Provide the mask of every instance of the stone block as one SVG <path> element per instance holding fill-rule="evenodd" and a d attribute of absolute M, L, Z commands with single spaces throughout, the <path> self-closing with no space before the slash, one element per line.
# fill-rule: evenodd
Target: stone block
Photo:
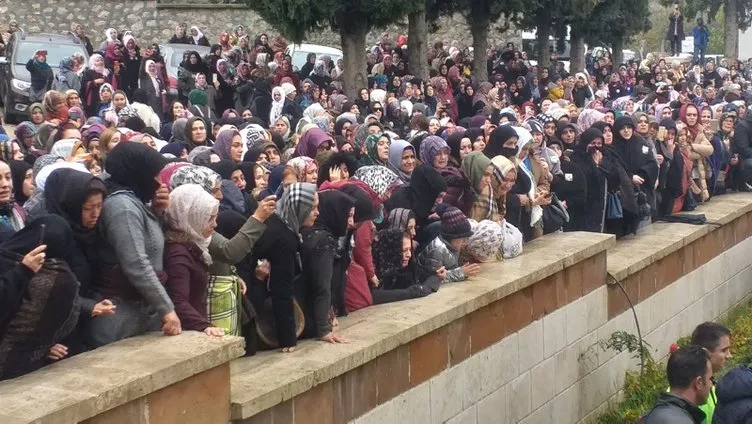
<path fill-rule="evenodd" d="M 335 404 L 337 399 L 341 399 L 343 409 L 342 412 L 345 422 L 361 415 L 374 408 L 378 403 L 378 382 L 379 372 L 377 360 L 373 360 L 339 377 L 340 383 L 334 385 L 334 390 Z M 335 412 L 335 418 L 339 415 Z"/>
<path fill-rule="evenodd" d="M 566 312 L 561 309 L 555 311 L 543 318 L 543 333 L 544 357 L 547 358 L 552 356 L 566 346 L 567 339 L 566 334 Z"/>
<path fill-rule="evenodd" d="M 564 271 L 565 276 L 564 280 L 565 300 L 565 304 L 571 303 L 582 296 L 583 290 L 584 267 L 584 262 L 580 262 L 578 263 L 566 268 Z"/>
<path fill-rule="evenodd" d="M 410 382 L 410 359 L 408 347 L 404 345 L 377 358 L 378 366 L 377 387 L 378 385 L 377 400 L 379 404 L 386 402 L 409 388 Z"/>
<path fill-rule="evenodd" d="M 503 386 L 480 401 L 477 405 L 477 420 L 478 424 L 490 424 L 507 423 L 506 392 L 507 386 Z"/>
<path fill-rule="evenodd" d="M 555 384 L 552 384 L 558 371 L 555 365 L 555 358 L 552 357 L 545 360 L 530 370 L 531 380 L 531 408 L 536 409 L 553 399 L 556 395 L 555 388 Z"/>
<path fill-rule="evenodd" d="M 329 380 L 301 394 L 293 399 L 293 403 L 295 422 L 310 422 L 315 423 L 334 422 L 334 404 L 333 381 Z"/>
<path fill-rule="evenodd" d="M 597 254 L 587 259 L 584 263 L 584 267 L 582 280 L 583 296 L 606 284 L 607 260 L 607 255 L 605 251 Z"/>
<path fill-rule="evenodd" d="M 463 362 L 463 364 L 450 368 L 430 380 L 429 379 L 430 393 L 430 399 L 431 423 L 443 423 L 463 410 L 463 396 L 466 391 L 465 384 L 467 369 L 467 362 Z"/>
<path fill-rule="evenodd" d="M 604 285 L 583 296 L 583 300 L 587 306 L 587 331 L 592 332 L 607 322 L 608 318 L 607 301 L 607 289 Z"/>
<path fill-rule="evenodd" d="M 600 351 L 597 345 L 598 341 L 597 335 L 597 331 L 592 331 L 582 338 L 577 342 L 578 350 L 578 362 L 579 376 L 582 377 L 594 371 L 599 365 L 599 357 Z"/>
<path fill-rule="evenodd" d="M 410 385 L 413 387 L 419 385 L 447 368 L 448 364 L 448 353 L 447 332 L 445 326 L 417 339 L 410 343 L 409 347 L 410 365 Z"/>
<path fill-rule="evenodd" d="M 519 348 L 519 363 L 520 373 L 530 369 L 541 362 L 544 358 L 543 320 L 538 320 L 533 322 L 518 332 Z"/>
<path fill-rule="evenodd" d="M 507 384 L 506 396 L 507 418 L 508 422 L 517 422 L 532 412 L 531 403 L 531 383 L 530 372 L 526 372 Z"/>
<path fill-rule="evenodd" d="M 580 353 L 579 346 L 575 344 L 567 347 L 558 352 L 554 357 L 554 366 L 556 370 L 554 376 L 555 394 L 558 394 L 570 387 L 577 381 L 580 376 L 579 373 L 579 363 L 578 361 Z"/>
<path fill-rule="evenodd" d="M 566 424 L 575 424 L 580 416 L 581 390 L 579 384 L 575 384 L 557 396 L 553 401 L 553 408 L 558 419 L 557 423 Z"/>
<path fill-rule="evenodd" d="M 564 293 L 563 287 L 564 285 L 564 272 L 558 272 L 536 283 L 532 287 L 532 320 L 539 319 L 564 305 L 564 299 L 559 299 L 560 293 Z"/>
<path fill-rule="evenodd" d="M 617 316 L 627 310 L 629 306 L 629 303 L 621 288 L 616 284 L 611 284 L 607 286 L 607 306 L 608 318 L 609 320 Z M 621 283 L 623 286 L 624 282 Z"/>
<path fill-rule="evenodd" d="M 461 413 L 447 421 L 446 424 L 477 424 L 477 410 L 474 404 L 473 406 L 461 412 Z"/>
<path fill-rule="evenodd" d="M 567 345 L 571 345 L 586 334 L 588 330 L 588 304 L 581 298 L 574 301 L 563 308 L 566 316 L 566 337 Z"/>
<path fill-rule="evenodd" d="M 146 398 L 140 398 L 105 412 L 82 422 L 81 424 L 102 424 L 117 423 L 140 424 L 149 424 L 148 417 L 148 411 Z"/>
<path fill-rule="evenodd" d="M 553 408 L 553 402 L 549 402 L 539 408 L 523 419 L 519 424 L 545 424 L 558 423 L 559 418 Z"/>
<path fill-rule="evenodd" d="M 431 421 L 430 400 L 430 390 L 428 382 L 412 388 L 394 399 L 394 423 L 427 423 Z M 308 421 L 313 423 L 324 422 L 322 421 Z"/>
<path fill-rule="evenodd" d="M 470 315 L 470 326 L 471 352 L 474 354 L 501 340 L 504 334 L 504 312 L 503 310 L 504 302 L 498 301 L 477 310 Z"/>
<path fill-rule="evenodd" d="M 149 423 L 162 423 L 207 424 L 211 423 L 224 424 L 230 419 L 230 365 L 227 363 L 198 374 L 148 395 Z"/>
<path fill-rule="evenodd" d="M 520 375 L 523 371 L 519 369 L 519 337 L 516 333 L 507 337 L 489 349 L 489 359 L 487 372 L 491 377 L 491 381 L 492 391 L 500 387 Z"/>
<path fill-rule="evenodd" d="M 396 423 L 395 418 L 395 402 L 387 402 L 387 403 L 380 405 L 367 413 L 351 422 L 351 424 L 373 424 Z"/>
<path fill-rule="evenodd" d="M 447 340 L 449 352 L 449 366 L 453 366 L 463 361 L 471 355 L 471 340 L 470 321 L 469 317 L 464 317 L 459 320 L 453 322 L 447 325 Z"/>
<path fill-rule="evenodd" d="M 520 330 L 532 322 L 532 289 L 528 287 L 524 289 L 502 299 L 503 304 L 502 308 L 504 317 L 503 322 L 504 329 L 502 334 L 506 336 Z"/>

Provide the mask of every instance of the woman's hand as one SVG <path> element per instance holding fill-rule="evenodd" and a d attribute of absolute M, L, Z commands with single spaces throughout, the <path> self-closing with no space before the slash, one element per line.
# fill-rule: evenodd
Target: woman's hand
<path fill-rule="evenodd" d="M 600 165 L 601 162 L 603 158 L 603 156 L 602 152 L 598 150 L 594 150 L 591 154 L 591 157 L 593 161 L 597 166 Z"/>
<path fill-rule="evenodd" d="M 663 164 L 664 160 L 664 156 L 660 154 L 657 154 L 656 157 L 656 159 L 660 167 Z"/>
<path fill-rule="evenodd" d="M 163 215 L 169 204 L 169 191 L 164 184 L 160 184 L 160 186 L 157 190 L 152 201 L 152 210 L 159 216 Z"/>
<path fill-rule="evenodd" d="M 261 200 L 257 208 L 254 212 L 252 216 L 257 220 L 261 222 L 265 222 L 269 217 L 273 215 L 276 209 L 276 195 L 270 195 Z"/>
<path fill-rule="evenodd" d="M 48 353 L 47 358 L 53 361 L 57 361 L 64 358 L 68 355 L 68 348 L 61 344 L 54 344 L 50 349 Z"/>
<path fill-rule="evenodd" d="M 644 184 L 645 180 L 641 177 L 637 175 L 633 175 L 632 179 L 633 183 L 639 185 Z"/>
<path fill-rule="evenodd" d="M 41 268 L 46 256 L 45 252 L 47 245 L 40 245 L 28 253 L 22 260 L 22 264 L 29 268 L 32 272 L 37 273 Z"/>
<path fill-rule="evenodd" d="M 99 79 L 95 79 L 93 82 L 98 85 L 104 84 L 105 80 L 102 78 L 97 78 Z"/>
<path fill-rule="evenodd" d="M 468 263 L 464 265 L 463 264 L 462 268 L 466 276 L 473 276 L 479 273 L 480 269 L 479 265 L 475 263 L 471 264 L 472 263 Z"/>
<path fill-rule="evenodd" d="M 530 199 L 528 195 L 522 194 L 518 194 L 519 201 L 521 206 L 526 206 L 530 204 Z"/>
<path fill-rule="evenodd" d="M 344 337 L 335 335 L 334 333 L 330 332 L 330 333 L 320 338 L 320 340 L 328 343 L 335 344 L 345 344 L 349 343 Z"/>
<path fill-rule="evenodd" d="M 102 315 L 111 315 L 115 314 L 115 309 L 116 311 L 117 306 L 113 304 L 109 299 L 105 299 L 95 304 L 95 305 L 91 313 L 91 317 L 96 317 Z"/>
<path fill-rule="evenodd" d="M 443 281 L 444 280 L 446 279 L 447 272 L 445 267 L 442 266 L 442 267 L 436 270 L 435 272 L 438 278 Z"/>
<path fill-rule="evenodd" d="M 329 169 L 329 180 L 332 182 L 337 182 L 342 180 L 342 172 L 339 166 L 334 166 Z"/>
<path fill-rule="evenodd" d="M 296 350 L 296 346 L 291 346 L 293 347 L 284 347 L 280 349 L 280 352 L 285 353 L 291 353 L 295 351 Z"/>
<path fill-rule="evenodd" d="M 162 319 L 162 330 L 164 335 L 173 336 L 181 334 L 181 324 L 179 319 L 176 313 L 173 311 L 165 315 Z"/>
<path fill-rule="evenodd" d="M 207 327 L 204 331 L 205 334 L 212 337 L 220 337 L 224 336 L 224 330 L 220 328 L 216 327 Z"/>
<path fill-rule="evenodd" d="M 370 284 L 375 288 L 378 288 L 380 283 L 378 278 L 375 274 L 370 280 Z"/>
<path fill-rule="evenodd" d="M 536 196 L 532 203 L 533 206 L 542 206 L 549 205 L 551 202 L 552 196 L 548 193 L 543 193 Z"/>
<path fill-rule="evenodd" d="M 261 281 L 265 281 L 268 277 L 270 273 L 270 263 L 266 259 L 262 259 L 264 260 L 259 261 L 254 273 L 256 278 Z"/>
<path fill-rule="evenodd" d="M 246 294 L 247 290 L 247 286 L 244 280 L 238 277 L 237 279 L 240 286 L 241 293 L 244 295 Z"/>

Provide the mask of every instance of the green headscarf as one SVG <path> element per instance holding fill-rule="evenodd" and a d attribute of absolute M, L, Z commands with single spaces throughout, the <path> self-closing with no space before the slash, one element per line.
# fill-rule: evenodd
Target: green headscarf
<path fill-rule="evenodd" d="M 205 91 L 194 89 L 189 92 L 189 101 L 191 105 L 202 106 L 206 106 L 208 101 L 208 97 Z"/>
<path fill-rule="evenodd" d="M 478 192 L 478 185 L 484 176 L 486 169 L 492 165 L 492 161 L 484 153 L 475 151 L 468 154 L 463 160 L 461 167 L 464 172 L 469 178 L 472 184 L 472 188 Z"/>
<path fill-rule="evenodd" d="M 379 133 L 370 135 L 366 138 L 365 144 L 366 150 L 366 155 L 361 158 L 361 166 L 366 166 L 377 165 L 386 166 L 386 161 L 382 161 L 378 156 L 377 146 L 378 140 L 382 137 L 389 137 L 382 133 Z"/>

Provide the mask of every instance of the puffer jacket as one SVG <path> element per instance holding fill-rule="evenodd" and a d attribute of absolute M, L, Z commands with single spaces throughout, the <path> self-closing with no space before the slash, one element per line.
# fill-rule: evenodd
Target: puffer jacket
<path fill-rule="evenodd" d="M 717 403 L 713 415 L 713 424 L 721 424 L 744 423 L 752 421 L 752 368 L 745 366 L 740 366 L 731 370 L 722 378 L 718 382 L 716 386 Z"/>
<path fill-rule="evenodd" d="M 667 392 L 661 394 L 651 411 L 646 414 L 639 422 L 641 424 L 662 424 L 666 423 L 677 424 L 701 424 L 705 418 L 705 413 L 685 399 L 672 393 Z"/>
<path fill-rule="evenodd" d="M 459 253 L 452 247 L 450 243 L 441 236 L 437 236 L 422 250 L 418 256 L 417 261 L 420 282 L 424 280 L 431 275 L 435 275 L 435 271 L 444 266 L 447 272 L 445 282 L 453 282 L 464 281 L 466 278 L 464 271 L 459 264 Z"/>

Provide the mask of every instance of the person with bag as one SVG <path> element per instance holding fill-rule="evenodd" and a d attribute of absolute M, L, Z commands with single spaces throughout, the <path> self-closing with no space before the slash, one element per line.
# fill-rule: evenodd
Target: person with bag
<path fill-rule="evenodd" d="M 208 278 L 208 268 L 213 259 L 207 250 L 215 227 L 220 202 L 197 184 L 187 184 L 176 188 L 170 194 L 170 201 L 165 214 L 167 222 L 165 253 L 166 290 L 175 305 L 175 310 L 184 329 L 203 332 L 210 336 L 221 336 L 226 333 L 237 333 L 237 324 L 238 308 L 231 308 L 227 313 L 235 317 L 233 321 L 235 325 L 225 329 L 216 326 L 207 318 Z"/>

